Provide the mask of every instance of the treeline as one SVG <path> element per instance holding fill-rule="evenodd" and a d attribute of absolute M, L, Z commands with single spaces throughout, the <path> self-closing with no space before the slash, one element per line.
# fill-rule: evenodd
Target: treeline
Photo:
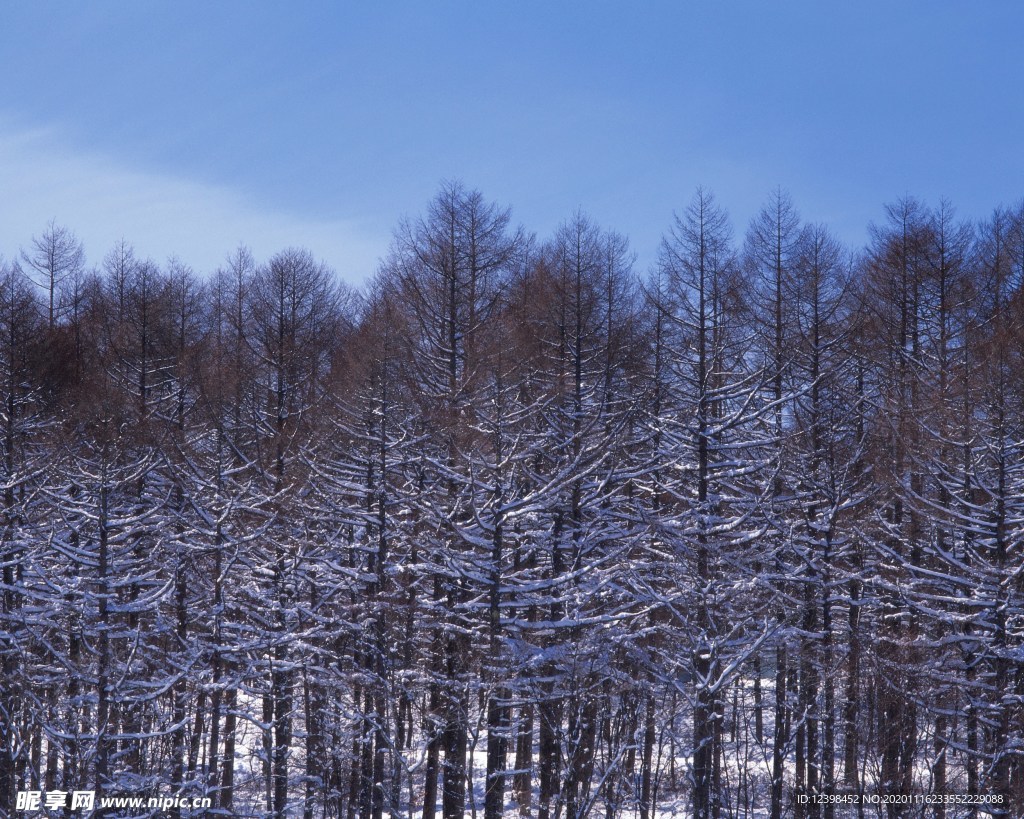
<path fill-rule="evenodd" d="M 1021 815 L 1024 794 L 1024 208 L 998 209 L 981 225 L 957 221 L 951 208 L 904 199 L 886 208 L 865 250 L 852 254 L 821 225 L 803 222 L 785 193 L 775 191 L 739 243 L 714 198 L 701 189 L 665 232 L 656 270 L 638 276 L 626 239 L 577 213 L 544 242 L 512 227 L 510 213 L 457 184 L 445 184 L 422 217 L 401 223 L 377 275 L 359 292 L 343 286 L 305 250 L 287 249 L 261 264 L 241 248 L 212 277 L 138 258 L 122 241 L 91 271 L 72 232 L 53 224 L 0 267 L 0 619 L 0 815 L 12 816 L 17 790 L 211 796 L 215 815 L 462 818 L 652 817 L 670 806 L 698 817 L 758 816 L 830 819 L 850 812 L 796 797 L 821 794 L 970 792 L 1000 799 L 993 815 Z M 936 806 L 927 815 L 978 815 L 976 808 Z"/>

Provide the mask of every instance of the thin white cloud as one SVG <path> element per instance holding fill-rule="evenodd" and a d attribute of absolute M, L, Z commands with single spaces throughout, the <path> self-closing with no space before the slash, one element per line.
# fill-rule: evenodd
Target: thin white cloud
<path fill-rule="evenodd" d="M 90 265 L 99 262 L 114 243 L 123 237 L 134 245 L 138 254 L 161 262 L 173 254 L 202 274 L 220 267 L 228 253 L 241 244 L 247 245 L 260 260 L 288 246 L 304 246 L 335 269 L 341 277 L 356 284 L 372 274 L 388 240 L 347 220 L 312 220 L 262 207 L 230 189 L 198 181 L 130 168 L 113 157 L 69 149 L 52 129 L 14 129 L 0 126 L 0 254 L 10 259 L 53 219 L 72 230 L 84 243 Z"/>

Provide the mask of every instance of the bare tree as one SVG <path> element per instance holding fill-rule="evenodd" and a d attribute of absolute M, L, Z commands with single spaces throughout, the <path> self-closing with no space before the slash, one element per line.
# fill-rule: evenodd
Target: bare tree
<path fill-rule="evenodd" d="M 37 283 L 47 293 L 48 303 L 48 327 L 52 329 L 60 317 L 61 305 L 61 288 L 65 282 L 79 274 L 84 266 L 84 252 L 82 244 L 70 230 L 57 224 L 52 219 L 40 237 L 33 237 L 31 247 L 28 251 L 22 251 L 21 258 L 37 276 Z"/>

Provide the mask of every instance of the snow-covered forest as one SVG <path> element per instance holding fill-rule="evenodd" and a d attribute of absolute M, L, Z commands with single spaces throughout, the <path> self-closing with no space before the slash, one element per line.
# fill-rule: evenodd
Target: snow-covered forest
<path fill-rule="evenodd" d="M 657 815 L 833 819 L 859 810 L 800 797 L 836 794 L 987 794 L 1002 801 L 984 806 L 862 805 L 865 816 L 1021 816 L 1024 797 L 1024 206 L 997 209 L 981 224 L 959 220 L 950 204 L 903 199 L 880 209 L 866 248 L 848 248 L 776 190 L 746 230 L 736 234 L 715 198 L 702 189 L 668 222 L 655 270 L 635 270 L 627 238 L 576 212 L 549 238 L 515 228 L 509 211 L 458 183 L 446 183 L 420 215 L 401 222 L 376 277 L 355 291 L 302 248 L 259 259 L 239 247 L 216 273 L 142 259 L 123 241 L 90 268 L 71 227 L 52 223 L 0 261 L 0 594 L 0 816 L 13 816 L 17 790 L 211 796 L 215 815 L 421 819 L 653 819 Z"/>

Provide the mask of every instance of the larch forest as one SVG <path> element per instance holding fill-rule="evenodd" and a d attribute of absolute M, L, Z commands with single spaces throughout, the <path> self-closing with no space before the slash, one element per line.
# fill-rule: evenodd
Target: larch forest
<path fill-rule="evenodd" d="M 951 205 L 904 198 L 881 208 L 864 248 L 847 248 L 777 189 L 740 237 L 711 193 L 701 188 L 667 223 L 656 266 L 639 272 L 626 238 L 577 211 L 548 238 L 515 227 L 510 211 L 458 182 L 445 183 L 419 216 L 401 220 L 377 272 L 362 288 L 347 287 L 306 249 L 288 248 L 262 261 L 240 246 L 215 273 L 143 259 L 123 240 L 90 268 L 72 228 L 52 222 L 0 260 L 0 816 L 14 816 L 17 791 L 203 795 L 211 807 L 166 815 L 383 819 L 652 819 L 661 816 L 833 819 L 846 816 L 1021 817 L 1024 803 L 1024 205 L 997 208 L 980 223 L 959 219 Z M 989 794 L 982 804 L 913 803 L 912 794 Z M 886 804 L 821 796 L 905 795 Z"/>

